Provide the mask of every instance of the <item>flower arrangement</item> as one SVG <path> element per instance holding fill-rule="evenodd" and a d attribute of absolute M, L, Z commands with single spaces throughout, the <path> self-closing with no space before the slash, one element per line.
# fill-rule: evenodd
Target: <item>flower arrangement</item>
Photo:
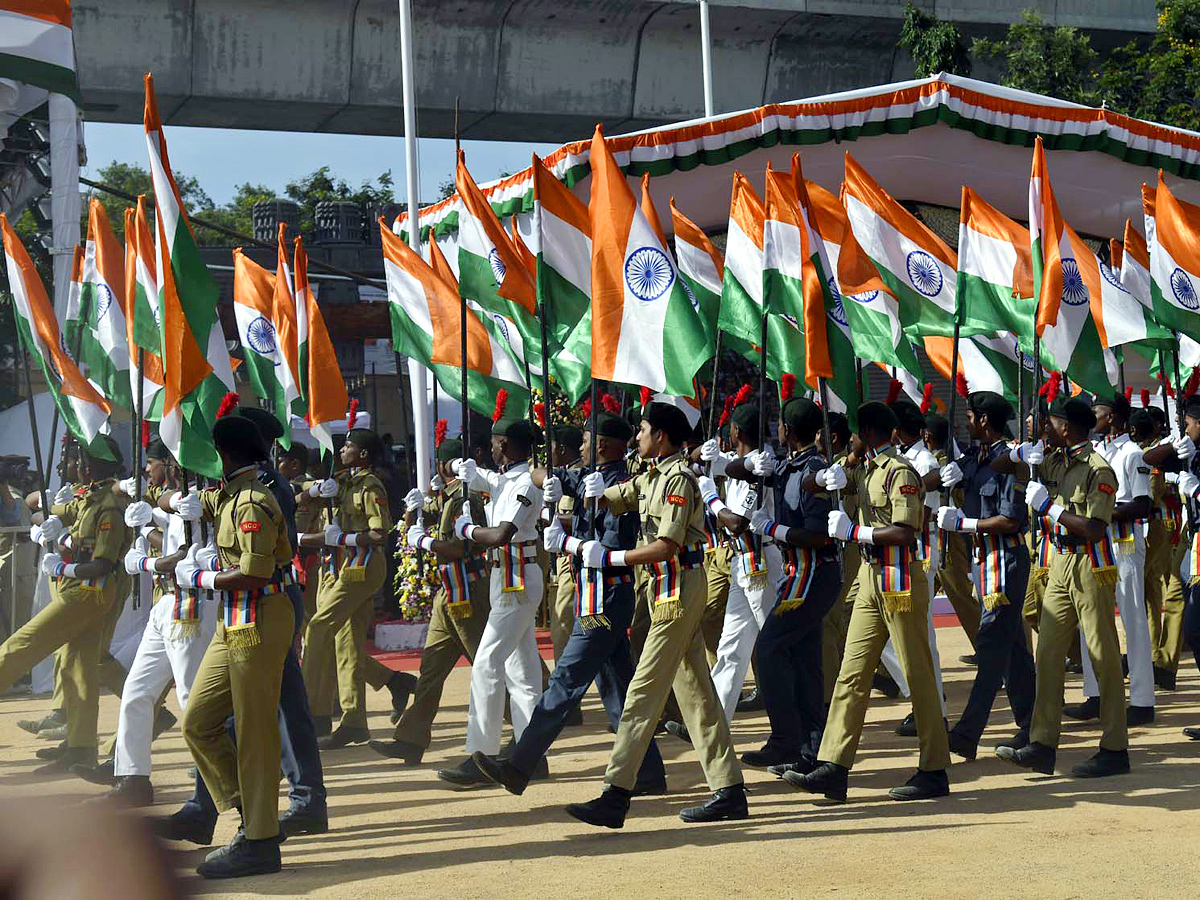
<path fill-rule="evenodd" d="M 424 554 L 423 564 L 419 562 L 417 549 L 407 544 L 402 531 L 394 555 L 396 566 L 393 587 L 402 620 L 414 624 L 426 623 L 431 619 L 434 597 L 442 585 L 437 569 L 429 554 Z M 436 537 L 436 528 L 429 528 L 430 535 Z"/>

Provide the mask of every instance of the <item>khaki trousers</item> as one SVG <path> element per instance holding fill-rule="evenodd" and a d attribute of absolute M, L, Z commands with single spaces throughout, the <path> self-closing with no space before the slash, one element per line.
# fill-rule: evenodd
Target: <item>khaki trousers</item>
<path fill-rule="evenodd" d="M 692 742 L 699 757 L 709 789 L 714 791 L 744 782 L 734 752 L 728 723 L 718 700 L 709 671 L 699 627 L 705 609 L 706 577 L 703 568 L 683 570 L 680 581 L 682 615 L 678 618 L 651 623 L 629 688 L 605 779 L 606 783 L 628 790 L 632 789 L 669 694 L 673 687 Z"/>
<path fill-rule="evenodd" d="M 723 629 L 727 602 L 732 578 L 730 566 L 732 553 L 728 546 L 719 546 L 706 552 L 705 568 L 707 581 L 707 592 L 705 608 L 701 623 L 701 630 L 710 669 L 716 664 L 717 650 Z"/>
<path fill-rule="evenodd" d="M 550 595 L 549 624 L 555 661 L 558 660 L 574 627 L 575 613 L 575 582 L 571 564 L 571 558 L 565 554 L 558 554 L 553 561 L 554 576 L 551 582 Z"/>
<path fill-rule="evenodd" d="M 0 535 L 0 636 L 7 638 L 31 618 L 34 594 L 36 589 L 38 556 L 36 551 L 37 545 L 29 541 L 17 541 L 13 535 Z"/>
<path fill-rule="evenodd" d="M 1125 706 L 1125 690 L 1115 618 L 1115 585 L 1100 585 L 1094 577 L 1091 562 L 1085 554 L 1056 554 L 1052 558 L 1041 611 L 1036 658 L 1036 699 L 1031 719 L 1030 740 L 1054 748 L 1058 747 L 1062 713 L 1066 655 L 1073 636 L 1081 627 L 1099 687 L 1102 749 L 1125 751 L 1128 745 Z"/>
<path fill-rule="evenodd" d="M 1149 535 L 1147 539 L 1146 598 L 1153 666 L 1177 672 L 1182 645 L 1184 594 L 1183 585 L 1179 575 L 1179 566 L 1187 549 L 1186 540 L 1176 545 L 1170 543 L 1171 532 L 1162 527 L 1162 522 L 1152 521 Z M 1159 540 L 1154 542 L 1154 527 L 1157 523 L 1161 529 Z M 1151 557 L 1156 552 L 1161 559 L 1156 560 Z"/>
<path fill-rule="evenodd" d="M 935 584 L 946 594 L 957 618 L 974 649 L 982 615 L 980 601 L 976 598 L 970 575 L 970 536 L 959 533 L 949 533 L 947 537 L 947 559 L 944 566 L 936 572 Z"/>
<path fill-rule="evenodd" d="M 365 682 L 367 669 L 362 651 L 370 616 L 362 610 L 364 606 L 369 608 L 386 575 L 386 563 L 381 550 L 377 550 L 366 567 L 363 581 L 352 581 L 323 568 L 317 598 L 317 611 L 308 624 L 305 656 L 302 667 L 313 716 L 333 716 L 333 698 L 338 695 L 342 711 L 341 725 L 359 728 L 366 728 Z M 373 673 L 373 679 L 378 681 L 378 674 Z"/>
<path fill-rule="evenodd" d="M 219 623 L 195 677 L 183 718 L 182 733 L 218 811 L 241 808 L 246 838 L 254 841 L 278 835 L 278 805 L 281 755 L 278 711 L 284 662 L 292 642 L 294 622 L 292 603 L 286 594 L 272 594 L 262 598 L 257 605 L 258 644 L 247 649 L 231 650 L 223 621 Z M 236 747 L 224 725 L 229 714 L 233 714 L 237 738 Z"/>
<path fill-rule="evenodd" d="M 938 693 L 928 634 L 928 582 L 920 571 L 911 578 L 911 611 L 891 612 L 887 610 L 874 565 L 865 557 L 860 566 L 857 597 L 850 617 L 843 660 L 835 685 L 826 727 L 818 756 L 820 760 L 852 768 L 860 740 L 874 675 L 884 645 L 891 639 L 902 670 L 909 684 L 919 743 L 919 768 L 924 771 L 944 770 L 950 763 L 947 733 L 942 720 L 941 698 Z"/>
<path fill-rule="evenodd" d="M 822 622 L 822 650 L 823 694 L 825 706 L 830 704 L 837 675 L 841 668 L 850 618 L 858 593 L 858 578 L 861 565 L 861 555 L 856 544 L 845 544 L 842 548 L 842 585 L 836 601 Z"/>
<path fill-rule="evenodd" d="M 440 592 L 435 598 L 425 644 L 422 654 L 418 679 L 411 702 L 396 725 L 393 738 L 427 749 L 431 741 L 431 726 L 439 708 L 445 681 L 462 656 L 473 662 L 490 610 L 488 577 L 476 579 L 471 588 L 471 616 L 458 620 L 449 614 L 444 593 Z"/>
<path fill-rule="evenodd" d="M 644 566 L 634 566 L 635 605 L 630 630 L 630 639 L 631 659 L 635 669 L 638 664 L 651 626 L 649 595 L 651 589 L 649 576 Z M 668 695 L 663 714 L 664 719 L 674 721 L 683 721 L 676 695 L 672 692 Z M 723 610 L 720 622 L 723 624 Z"/>

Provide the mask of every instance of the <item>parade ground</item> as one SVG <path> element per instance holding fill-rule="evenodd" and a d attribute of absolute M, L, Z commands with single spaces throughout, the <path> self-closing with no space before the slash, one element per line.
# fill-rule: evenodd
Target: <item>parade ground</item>
<path fill-rule="evenodd" d="M 613 740 L 594 692 L 584 700 L 585 725 L 567 729 L 549 754 L 551 780 L 533 783 L 521 798 L 497 789 L 455 792 L 438 781 L 435 770 L 462 758 L 469 669 L 462 665 L 451 675 L 424 763 L 408 769 L 361 746 L 323 754 L 330 809 L 330 833 L 287 840 L 280 875 L 208 883 L 191 873 L 207 851 L 190 845 L 172 845 L 173 860 L 197 895 L 206 897 L 427 898 L 923 897 L 1156 898 L 1194 896 L 1194 848 L 1200 844 L 1198 748 L 1179 729 L 1200 722 L 1200 680 L 1190 659 L 1181 664 L 1178 691 L 1160 694 L 1155 725 L 1131 730 L 1132 774 L 1093 781 L 1026 774 L 992 757 L 989 747 L 1013 730 L 1002 692 L 976 762 L 954 761 L 950 799 L 906 804 L 887 800 L 886 790 L 906 780 L 915 761 L 915 741 L 893 734 L 909 705 L 874 694 L 846 805 L 799 793 L 764 771 L 745 768 L 751 819 L 687 827 L 677 812 L 709 796 L 693 751 L 675 737 L 660 737 L 671 794 L 635 800 L 623 831 L 593 829 L 566 816 L 561 807 L 597 795 Z M 46 743 L 17 729 L 16 721 L 48 712 L 50 698 L 0 699 L 0 795 L 73 805 L 103 791 L 78 779 L 35 780 L 33 754 Z M 154 744 L 155 814 L 175 811 L 190 792 L 189 758 L 177 726 Z M 964 706 L 974 671 L 957 659 L 970 648 L 959 627 L 946 622 L 938 631 L 951 716 Z M 1058 763 L 1061 772 L 1095 752 L 1096 723 L 1065 722 Z M 768 732 L 764 713 L 738 714 L 733 733 L 739 753 L 758 747 Z M 384 692 L 369 696 L 372 732 L 381 739 L 389 732 Z M 101 733 L 116 728 L 116 697 L 101 700 Z M 219 821 L 214 846 L 230 841 L 238 823 L 231 812 Z M 1067 700 L 1078 700 L 1081 678 L 1068 678 Z"/>

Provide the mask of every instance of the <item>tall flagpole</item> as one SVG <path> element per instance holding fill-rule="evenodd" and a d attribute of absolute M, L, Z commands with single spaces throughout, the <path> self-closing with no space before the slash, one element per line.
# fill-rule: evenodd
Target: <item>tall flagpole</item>
<path fill-rule="evenodd" d="M 461 407 L 462 411 L 461 424 L 461 436 L 464 458 L 471 457 L 470 434 L 470 412 L 468 400 L 468 373 L 467 366 L 468 344 L 468 330 L 467 326 L 468 310 L 465 294 L 460 291 L 460 351 Z M 460 156 L 459 96 L 455 97 L 454 117 L 455 163 L 457 167 Z"/>
<path fill-rule="evenodd" d="M 136 364 L 136 373 L 137 394 L 134 400 L 134 408 L 135 416 L 133 454 L 134 458 L 133 475 L 135 484 L 134 501 L 141 501 L 143 484 L 142 480 L 144 460 L 142 437 L 144 425 L 144 377 L 145 349 L 140 347 L 137 351 Z M 142 597 L 142 581 L 140 575 L 134 579 L 133 594 L 133 609 L 140 608 Z M 131 303 L 130 308 L 132 313 L 133 304 Z"/>
<path fill-rule="evenodd" d="M 408 199 L 408 237 L 410 246 L 420 254 L 419 200 L 415 86 L 414 81 L 411 0 L 398 0 L 401 51 L 403 112 L 406 180 Z M 425 490 L 430 482 L 431 472 L 430 447 L 425 441 L 430 433 L 427 411 L 427 389 L 426 370 L 417 361 L 410 358 L 408 362 L 413 405 L 417 485 Z"/>
<path fill-rule="evenodd" d="M 705 114 L 706 119 L 714 115 L 713 96 L 711 48 L 711 40 L 709 16 L 709 0 L 699 0 L 700 23 L 702 58 L 702 70 Z"/>
<path fill-rule="evenodd" d="M 39 490 L 42 514 L 44 518 L 51 516 L 47 496 L 47 473 L 43 465 L 42 450 L 36 416 L 35 399 L 32 387 L 31 374 L 32 362 L 28 354 L 25 361 L 24 370 L 29 417 L 33 441 L 34 455 L 39 481 Z"/>

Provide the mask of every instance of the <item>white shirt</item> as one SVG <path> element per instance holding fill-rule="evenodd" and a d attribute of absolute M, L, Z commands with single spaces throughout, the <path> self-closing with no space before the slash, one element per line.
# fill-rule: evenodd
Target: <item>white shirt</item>
<path fill-rule="evenodd" d="M 1150 497 L 1150 467 L 1146 465 L 1142 448 L 1125 433 L 1113 438 L 1108 438 L 1098 443 L 1096 449 L 1114 470 L 1117 476 L 1118 486 L 1115 502 L 1119 504 L 1133 501 L 1139 497 Z"/>
<path fill-rule="evenodd" d="M 911 462 L 922 480 L 931 472 L 940 469 L 937 460 L 933 453 L 927 449 L 923 441 L 919 440 L 903 451 L 904 458 Z M 939 491 L 925 491 L 924 502 L 926 507 L 933 510 L 939 509 L 940 504 Z"/>
<path fill-rule="evenodd" d="M 517 530 L 511 542 L 523 542 L 536 540 L 538 536 L 537 526 L 538 516 L 543 503 L 543 492 L 533 484 L 528 464 L 523 462 L 511 466 L 501 473 L 479 468 L 470 486 L 472 490 L 485 491 L 491 496 L 485 507 L 488 525 L 495 527 L 507 522 L 514 524 Z"/>

